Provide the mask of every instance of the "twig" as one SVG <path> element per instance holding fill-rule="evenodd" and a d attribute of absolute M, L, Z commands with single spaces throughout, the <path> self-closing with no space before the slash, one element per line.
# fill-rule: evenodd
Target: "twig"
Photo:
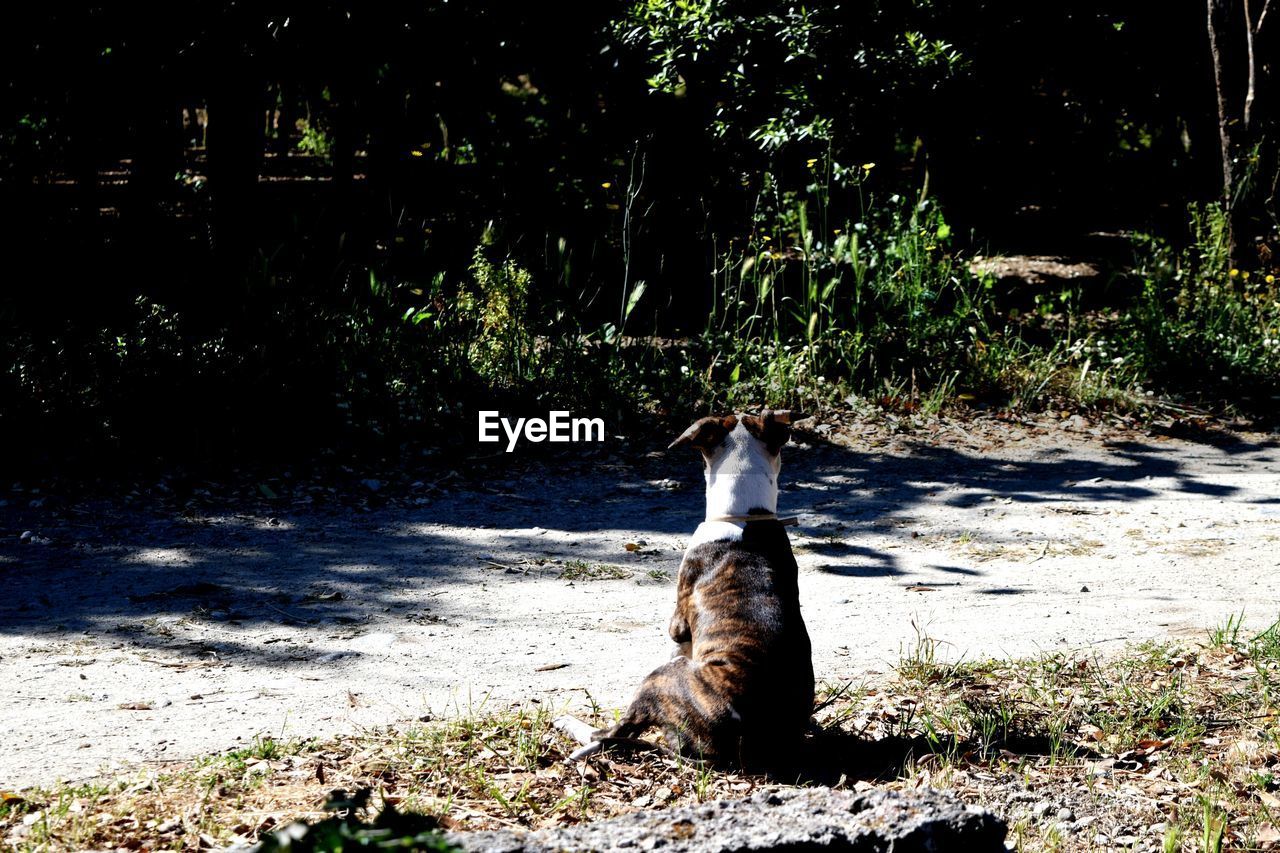
<path fill-rule="evenodd" d="M 813 709 L 812 714 L 816 714 L 832 704 L 844 695 L 852 685 L 852 679 L 836 691 L 825 700 L 817 705 Z"/>
<path fill-rule="evenodd" d="M 310 620 L 299 617 L 284 610 L 268 602 L 263 602 L 264 606 L 286 617 L 287 618 L 300 624 L 307 624 Z"/>

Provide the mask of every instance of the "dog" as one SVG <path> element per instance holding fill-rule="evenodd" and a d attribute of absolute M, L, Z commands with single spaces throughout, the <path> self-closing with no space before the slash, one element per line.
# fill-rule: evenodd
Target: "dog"
<path fill-rule="evenodd" d="M 761 414 L 700 418 L 667 448 L 690 446 L 701 453 L 705 467 L 707 516 L 692 536 L 679 570 L 675 610 L 668 631 L 677 648 L 672 658 L 647 677 L 617 725 L 593 733 L 599 742 L 633 739 L 652 727 L 660 728 L 667 743 L 683 756 L 723 763 L 736 761 L 743 765 L 768 763 L 787 754 L 808 728 L 813 710 L 814 688 L 810 641 L 800 610 L 796 564 L 783 521 L 776 516 L 781 447 L 790 439 L 791 412 L 764 410 Z"/>

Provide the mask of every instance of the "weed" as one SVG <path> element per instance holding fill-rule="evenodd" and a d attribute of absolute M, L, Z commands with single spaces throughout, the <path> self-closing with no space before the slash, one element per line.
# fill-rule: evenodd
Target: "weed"
<path fill-rule="evenodd" d="M 1202 796 L 1201 801 L 1202 808 L 1201 817 L 1201 849 L 1206 853 L 1221 853 L 1226 829 L 1226 816 L 1210 797 Z"/>
<path fill-rule="evenodd" d="M 1280 619 L 1252 638 L 1249 643 L 1249 653 L 1253 658 L 1273 662 L 1280 662 Z"/>
<path fill-rule="evenodd" d="M 1167 243 L 1148 236 L 1140 238 L 1137 274 L 1142 283 L 1142 294 L 1129 320 L 1139 346 L 1133 354 L 1141 370 L 1153 381 L 1185 389 L 1216 399 L 1224 386 L 1248 390 L 1247 395 L 1261 401 L 1280 391 L 1280 288 L 1274 277 L 1228 268 L 1228 214 L 1217 204 L 1189 207 L 1192 241 L 1188 248 L 1176 252 Z"/>
<path fill-rule="evenodd" d="M 570 560 L 565 562 L 564 567 L 558 576 L 562 580 L 572 581 L 593 580 L 617 580 L 631 577 L 631 571 L 616 565 L 590 563 L 583 560 Z"/>
<path fill-rule="evenodd" d="M 1237 614 L 1228 615 L 1226 622 L 1211 629 L 1208 637 L 1210 646 L 1216 649 L 1233 648 L 1238 645 L 1239 635 L 1243 625 L 1244 612 Z"/>

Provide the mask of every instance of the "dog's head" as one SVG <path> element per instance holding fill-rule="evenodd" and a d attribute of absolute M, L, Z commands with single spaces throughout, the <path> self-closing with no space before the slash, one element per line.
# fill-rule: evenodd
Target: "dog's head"
<path fill-rule="evenodd" d="M 703 418 L 695 422 L 670 445 L 668 449 L 687 445 L 700 451 L 704 459 L 709 488 L 718 480 L 762 476 L 776 489 L 777 475 L 780 469 L 780 450 L 790 437 L 793 412 L 765 409 L 758 415 L 743 414 Z"/>

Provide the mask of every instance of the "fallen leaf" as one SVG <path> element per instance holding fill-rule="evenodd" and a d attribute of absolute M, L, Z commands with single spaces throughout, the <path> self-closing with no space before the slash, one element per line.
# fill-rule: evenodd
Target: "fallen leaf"
<path fill-rule="evenodd" d="M 1144 751 L 1148 754 L 1170 746 L 1174 743 L 1174 738 L 1170 737 L 1165 739 L 1158 740 L 1154 739 L 1144 739 L 1139 741 L 1137 745 L 1137 750 Z"/>
<path fill-rule="evenodd" d="M 1261 844 L 1275 844 L 1280 843 L 1280 830 L 1273 824 L 1268 823 L 1258 826 L 1255 832 L 1255 841 Z"/>
<path fill-rule="evenodd" d="M 534 671 L 539 672 L 552 671 L 568 667 L 571 664 L 564 662 L 560 662 L 558 663 L 552 663 L 537 667 Z"/>

